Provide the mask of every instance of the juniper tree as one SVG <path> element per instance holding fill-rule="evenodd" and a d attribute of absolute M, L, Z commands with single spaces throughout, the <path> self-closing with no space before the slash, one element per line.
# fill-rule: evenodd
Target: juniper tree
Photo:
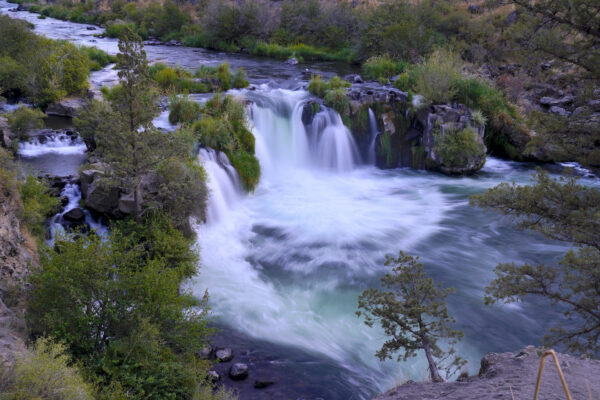
<path fill-rule="evenodd" d="M 532 185 L 525 186 L 503 183 L 482 194 L 471 198 L 471 203 L 477 206 L 497 210 L 513 219 L 517 228 L 539 232 L 549 239 L 570 243 L 579 248 L 567 252 L 558 265 L 532 264 L 517 265 L 513 263 L 501 264 L 496 267 L 496 277 L 486 289 L 485 304 L 506 303 L 525 300 L 532 295 L 544 298 L 554 305 L 561 305 L 567 324 L 553 327 L 543 339 L 546 345 L 566 344 L 570 351 L 591 355 L 600 353 L 600 190 L 580 185 L 574 177 L 553 179 L 545 172 L 538 170 L 533 176 L 534 180 Z"/>
<path fill-rule="evenodd" d="M 109 105 L 96 102 L 75 121 L 90 146 L 97 146 L 94 152 L 110 165 L 113 177 L 133 195 L 135 219 L 139 222 L 143 211 L 143 207 L 152 206 L 144 196 L 143 185 L 144 179 L 151 171 L 156 171 L 163 162 L 175 157 L 184 159 L 189 158 L 193 147 L 193 139 L 185 132 L 164 133 L 153 126 L 152 122 L 159 112 L 158 104 L 159 96 L 149 77 L 146 55 L 140 38 L 129 29 L 124 29 L 119 42 L 119 50 L 117 66 L 120 84 L 104 93 Z M 197 173 L 194 179 L 204 186 L 204 176 Z"/>
<path fill-rule="evenodd" d="M 440 373 L 440 367 L 445 370 L 447 379 L 467 362 L 456 355 L 453 347 L 463 336 L 463 332 L 452 328 L 456 320 L 449 315 L 445 301 L 446 297 L 455 291 L 454 288 L 445 288 L 434 283 L 433 279 L 427 277 L 418 257 L 413 257 L 401 252 L 397 258 L 387 255 L 385 266 L 392 266 L 392 271 L 381 279 L 383 289 L 371 288 L 361 294 L 358 301 L 360 310 L 356 313 L 359 317 L 364 315 L 365 324 L 372 327 L 378 322 L 389 338 L 375 354 L 380 360 L 391 359 L 393 354 L 402 351 L 398 356 L 398 361 L 416 357 L 418 350 L 423 350 L 427 359 L 431 380 L 436 383 L 444 380 Z M 439 343 L 440 339 L 447 342 L 447 350 L 443 349 Z"/>

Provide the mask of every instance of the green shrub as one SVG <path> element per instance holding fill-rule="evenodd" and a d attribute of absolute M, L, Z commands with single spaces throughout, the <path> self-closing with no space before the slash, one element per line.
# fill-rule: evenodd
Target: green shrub
<path fill-rule="evenodd" d="M 383 77 L 386 81 L 395 76 L 405 72 L 409 64 L 403 61 L 394 60 L 387 55 L 382 56 L 375 56 L 368 59 L 362 66 L 363 73 L 369 78 L 378 80 Z"/>
<path fill-rule="evenodd" d="M 487 118 L 484 115 L 480 110 L 473 110 L 471 114 L 471 120 L 476 124 L 479 126 L 485 126 L 487 122 Z"/>
<path fill-rule="evenodd" d="M 116 62 L 116 57 L 110 55 L 104 51 L 99 49 L 95 47 L 82 46 L 78 48 L 89 57 L 90 63 L 90 67 L 89 67 L 91 71 L 97 71 L 101 69 L 107 65 Z"/>
<path fill-rule="evenodd" d="M 327 92 L 324 98 L 324 102 L 327 106 L 332 108 L 336 111 L 343 117 L 349 116 L 350 112 L 350 103 L 346 95 L 346 90 L 339 88 L 338 89 L 330 90 Z"/>
<path fill-rule="evenodd" d="M 440 155 L 440 158 L 443 164 L 448 167 L 461 167 L 465 166 L 472 160 L 484 155 L 484 146 L 477 140 L 476 133 L 470 128 L 466 128 L 458 131 L 450 129 L 446 129 L 444 133 L 438 130 L 434 135 L 434 152 Z"/>
<path fill-rule="evenodd" d="M 169 116 L 169 122 L 173 124 L 181 123 L 185 123 L 190 124 L 198 118 L 201 109 L 201 105 L 197 102 L 191 101 L 185 96 L 171 96 L 169 104 L 170 111 Z"/>
<path fill-rule="evenodd" d="M 20 105 L 15 111 L 8 115 L 8 121 L 12 130 L 16 135 L 19 140 L 24 140 L 28 138 L 28 134 L 31 130 L 43 128 L 45 115 L 41 110 L 30 108 L 24 105 Z"/>
<path fill-rule="evenodd" d="M 0 375 L 3 379 L 0 383 L 0 398 L 8 400 L 35 399 L 88 400 L 94 399 L 94 391 L 92 386 L 85 382 L 78 368 L 72 364 L 71 357 L 68 355 L 66 345 L 54 343 L 48 339 L 40 338 L 34 343 L 32 347 L 17 355 L 14 364 L 3 371 L 0 364 Z"/>
<path fill-rule="evenodd" d="M 238 173 L 241 182 L 245 190 L 251 192 L 258 185 L 260 178 L 260 165 L 258 159 L 253 155 L 243 151 L 238 153 L 230 154 L 229 156 L 231 163 Z"/>
<path fill-rule="evenodd" d="M 434 52 L 422 63 L 415 68 L 415 78 L 414 91 L 423 96 L 429 103 L 439 104 L 449 102 L 453 100 L 457 93 L 456 82 L 460 80 L 462 63 L 456 55 L 446 50 L 439 49 Z"/>
<path fill-rule="evenodd" d="M 308 88 L 308 91 L 312 94 L 320 98 L 324 97 L 328 87 L 326 82 L 322 80 L 320 75 L 313 75 L 311 78 Z"/>
<path fill-rule="evenodd" d="M 122 33 L 125 28 L 129 28 L 131 31 L 136 32 L 137 30 L 135 24 L 131 23 L 111 23 L 106 26 L 106 30 L 105 31 L 107 36 L 113 38 L 120 38 Z"/>
<path fill-rule="evenodd" d="M 38 180 L 33 175 L 28 175 L 24 182 L 20 183 L 20 192 L 23 208 L 21 219 L 33 235 L 42 240 L 44 236 L 44 224 L 48 217 L 58 212 L 60 203 L 59 198 L 52 196 L 49 192 L 49 187 L 46 182 Z"/>
<path fill-rule="evenodd" d="M 244 69 L 240 67 L 236 71 L 233 75 L 232 79 L 231 86 L 236 89 L 241 89 L 246 87 L 249 86 L 249 81 L 246 80 L 246 75 Z"/>

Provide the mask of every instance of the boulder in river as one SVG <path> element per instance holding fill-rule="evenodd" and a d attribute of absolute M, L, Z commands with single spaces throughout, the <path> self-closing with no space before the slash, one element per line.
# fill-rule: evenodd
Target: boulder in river
<path fill-rule="evenodd" d="M 46 110 L 46 114 L 50 116 L 57 116 L 68 117 L 73 118 L 86 104 L 86 99 L 79 97 L 66 97 L 56 102 L 50 104 Z"/>
<path fill-rule="evenodd" d="M 84 220 L 85 218 L 85 214 L 84 212 L 81 208 L 77 207 L 66 212 L 63 216 L 64 219 L 70 222 L 80 222 Z"/>
<path fill-rule="evenodd" d="M 215 357 L 222 362 L 228 362 L 232 360 L 234 356 L 231 348 L 218 348 L 215 353 Z"/>
<path fill-rule="evenodd" d="M 255 380 L 254 385 L 253 383 L 254 388 L 259 389 L 267 388 L 275 383 L 274 381 L 270 380 L 258 379 L 260 380 Z"/>
<path fill-rule="evenodd" d="M 243 380 L 247 378 L 249 374 L 249 368 L 247 364 L 241 363 L 235 363 L 230 367 L 229 372 L 229 377 L 233 380 Z"/>

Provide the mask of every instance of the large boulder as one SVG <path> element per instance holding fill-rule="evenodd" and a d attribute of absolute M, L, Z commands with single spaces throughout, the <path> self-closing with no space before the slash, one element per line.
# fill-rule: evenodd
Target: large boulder
<path fill-rule="evenodd" d="M 233 380 L 243 380 L 247 378 L 249 374 L 249 368 L 247 364 L 241 363 L 235 363 L 230 367 L 229 372 L 229 377 Z"/>
<path fill-rule="evenodd" d="M 73 118 L 87 103 L 86 99 L 79 97 L 66 97 L 57 102 L 50 104 L 46 110 L 46 114 L 50 116 L 55 116 L 68 117 Z"/>

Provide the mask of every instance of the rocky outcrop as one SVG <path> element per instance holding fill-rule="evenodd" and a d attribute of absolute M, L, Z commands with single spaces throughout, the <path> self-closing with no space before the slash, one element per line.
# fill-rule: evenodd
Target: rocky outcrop
<path fill-rule="evenodd" d="M 51 103 L 46 110 L 46 114 L 50 116 L 55 116 L 68 117 L 72 118 L 76 116 L 79 111 L 85 106 L 87 102 L 86 99 L 79 97 L 66 97 L 55 103 Z"/>
<path fill-rule="evenodd" d="M 456 400 L 505 399 L 529 399 L 533 398 L 540 361 L 543 350 L 530 346 L 516 353 L 488 354 L 481 361 L 481 367 L 478 376 L 465 377 L 456 382 L 440 383 L 418 383 L 410 382 L 397 387 L 376 398 L 376 400 L 401 400 L 434 399 Z M 559 361 L 573 399 L 595 399 L 600 397 L 600 383 L 597 378 L 600 374 L 600 360 L 581 359 L 565 354 L 558 354 Z M 540 390 L 540 398 L 548 400 L 561 400 L 565 398 L 556 367 L 550 357 L 546 362 Z"/>
<path fill-rule="evenodd" d="M 8 122 L 7 118 L 0 116 L 0 145 L 6 148 L 10 148 L 13 140 L 14 139 L 14 135 L 12 131 Z"/>
<path fill-rule="evenodd" d="M 110 168 L 106 163 L 97 162 L 99 163 L 90 164 L 87 169 L 81 171 L 79 175 L 82 195 L 85 202 L 85 207 L 95 213 L 114 218 L 120 218 L 134 213 L 135 209 L 134 195 L 130 193 L 113 179 L 110 179 Z M 159 189 L 162 182 L 160 178 L 156 172 L 150 172 L 142 177 L 142 191 L 144 198 L 146 198 L 158 195 Z"/>
<path fill-rule="evenodd" d="M 472 111 L 462 104 L 422 106 L 407 93 L 389 85 L 383 86 L 375 82 L 362 83 L 362 79 L 354 77 L 352 86 L 348 89 L 349 111 L 346 121 L 365 159 L 368 159 L 367 151 L 372 151 L 374 134 L 370 114 L 375 116 L 378 134 L 375 140 L 376 165 L 381 168 L 407 167 L 440 171 L 446 174 L 468 174 L 479 170 L 485 162 L 484 127 L 473 119 Z M 303 120 L 305 124 L 311 122 L 311 113 L 316 108 L 309 102 L 303 111 Z M 469 146 L 459 146 L 459 137 L 469 141 Z"/>

